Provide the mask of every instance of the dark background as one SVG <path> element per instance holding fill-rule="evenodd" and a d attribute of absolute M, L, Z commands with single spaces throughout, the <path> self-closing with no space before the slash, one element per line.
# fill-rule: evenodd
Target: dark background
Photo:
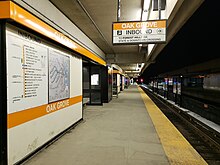
<path fill-rule="evenodd" d="M 156 76 L 160 74 L 176 70 L 185 67 L 215 59 L 220 58 L 220 54 L 219 50 L 220 46 L 219 44 L 220 34 L 220 6 L 218 1 L 206 0 L 203 3 L 192 16 L 185 24 L 170 42 L 162 51 L 157 57 L 155 63 L 150 65 L 144 72 L 141 76 L 145 81 L 152 77 Z"/>

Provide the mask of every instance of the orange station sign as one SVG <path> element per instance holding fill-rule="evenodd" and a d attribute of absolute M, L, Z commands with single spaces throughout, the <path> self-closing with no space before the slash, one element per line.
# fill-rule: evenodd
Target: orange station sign
<path fill-rule="evenodd" d="M 113 35 L 112 40 L 113 44 L 132 44 L 151 43 L 162 43 L 166 42 L 166 34 L 167 20 L 150 20 L 152 21 L 136 22 L 116 22 L 112 24 L 113 31 Z"/>

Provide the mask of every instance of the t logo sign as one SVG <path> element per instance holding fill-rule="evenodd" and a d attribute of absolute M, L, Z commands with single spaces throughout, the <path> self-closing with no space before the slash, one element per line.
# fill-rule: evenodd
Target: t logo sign
<path fill-rule="evenodd" d="M 117 35 L 122 35 L 122 30 L 118 30 L 117 33 Z"/>

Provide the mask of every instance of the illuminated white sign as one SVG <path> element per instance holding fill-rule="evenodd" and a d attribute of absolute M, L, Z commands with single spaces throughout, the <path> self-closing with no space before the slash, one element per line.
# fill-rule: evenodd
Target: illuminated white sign
<path fill-rule="evenodd" d="M 166 42 L 166 20 L 153 20 L 155 21 L 137 22 L 119 22 L 113 23 L 113 44 L 131 44 L 150 43 L 162 43 Z"/>
<path fill-rule="evenodd" d="M 98 74 L 95 74 L 91 75 L 91 85 L 99 85 L 99 75 Z"/>

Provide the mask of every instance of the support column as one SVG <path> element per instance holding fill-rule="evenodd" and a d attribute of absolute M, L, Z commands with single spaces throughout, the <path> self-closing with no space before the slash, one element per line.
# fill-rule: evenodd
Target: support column
<path fill-rule="evenodd" d="M 0 165 L 7 165 L 7 75 L 6 70 L 7 72 L 6 63 L 6 24 L 4 20 L 1 20 L 0 23 Z"/>

